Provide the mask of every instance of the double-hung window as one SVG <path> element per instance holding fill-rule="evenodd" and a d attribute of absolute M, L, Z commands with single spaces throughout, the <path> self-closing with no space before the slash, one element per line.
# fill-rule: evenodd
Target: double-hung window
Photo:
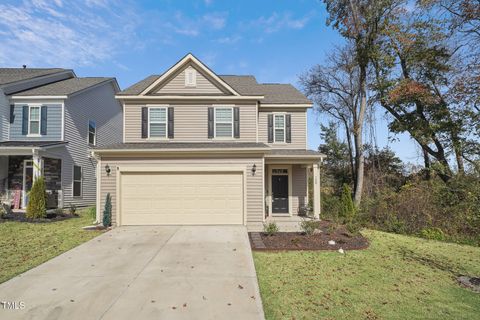
<path fill-rule="evenodd" d="M 92 120 L 89 120 L 88 125 L 88 143 L 91 145 L 96 145 L 96 122 Z"/>
<path fill-rule="evenodd" d="M 217 107 L 215 110 L 215 137 L 220 138 L 233 138 L 233 108 Z"/>
<path fill-rule="evenodd" d="M 149 131 L 149 138 L 167 138 L 167 122 L 168 124 L 167 108 L 163 107 L 149 107 L 149 126 L 148 124 Z"/>
<path fill-rule="evenodd" d="M 29 119 L 28 134 L 31 135 L 39 135 L 40 133 L 40 106 L 30 106 L 29 109 Z"/>
<path fill-rule="evenodd" d="M 285 142 L 285 115 L 283 114 L 274 114 L 274 142 L 281 142 L 281 143 Z"/>
<path fill-rule="evenodd" d="M 76 197 L 81 197 L 82 195 L 82 168 L 83 167 L 74 165 L 73 168 L 73 196 Z"/>

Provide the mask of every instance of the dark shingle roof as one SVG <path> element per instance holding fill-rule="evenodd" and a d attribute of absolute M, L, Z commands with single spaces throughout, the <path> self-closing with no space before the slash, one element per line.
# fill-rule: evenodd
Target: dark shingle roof
<path fill-rule="evenodd" d="M 192 149 L 213 149 L 211 148 L 220 149 L 232 149 L 255 148 L 269 148 L 266 144 L 262 143 L 238 142 L 216 142 L 194 143 L 172 142 L 154 142 L 150 143 L 123 143 L 110 145 L 106 146 L 98 147 L 95 149 L 108 150 L 122 150 L 153 149 L 176 149 L 180 150 L 185 149 L 185 150 Z"/>
<path fill-rule="evenodd" d="M 137 95 L 139 94 L 149 86 L 156 80 L 161 76 L 159 75 L 152 75 L 148 77 L 119 92 L 119 94 L 126 95 Z"/>
<path fill-rule="evenodd" d="M 30 79 L 60 72 L 67 71 L 66 69 L 56 68 L 0 68 L 0 85 L 2 85 Z"/>
<path fill-rule="evenodd" d="M 82 90 L 101 83 L 114 79 L 115 78 L 99 77 L 87 77 L 85 78 L 72 78 L 48 84 L 38 87 L 15 93 L 15 95 L 26 96 L 50 96 L 65 95 L 69 95 Z"/>
<path fill-rule="evenodd" d="M 0 142 L 0 147 L 27 147 L 25 148 L 34 147 L 45 147 L 64 144 L 67 142 L 59 141 L 6 141 L 4 142 Z"/>
<path fill-rule="evenodd" d="M 262 95 L 265 97 L 261 102 L 265 104 L 309 104 L 312 102 L 293 86 L 290 84 L 264 84 L 258 83 L 254 76 L 250 75 L 219 75 L 219 77 L 241 95 L 249 95 L 253 96 L 258 95 Z M 121 95 L 138 95 L 160 77 L 160 75 L 152 75 L 118 93 Z"/>

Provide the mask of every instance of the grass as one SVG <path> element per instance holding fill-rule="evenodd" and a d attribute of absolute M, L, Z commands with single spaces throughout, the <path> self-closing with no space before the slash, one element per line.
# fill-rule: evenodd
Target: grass
<path fill-rule="evenodd" d="M 5 281 L 38 265 L 95 237 L 101 233 L 100 231 L 85 231 L 80 228 L 91 224 L 92 218 L 88 209 L 78 211 L 79 217 L 61 221 L 49 223 L 40 223 L 10 222 L 0 223 L 0 283 Z"/>
<path fill-rule="evenodd" d="M 371 245 L 369 249 L 361 251 L 350 251 L 343 255 L 336 252 L 281 252 L 277 253 L 253 252 L 266 319 L 478 319 L 480 312 L 480 295 L 457 285 L 455 277 L 460 274 L 480 276 L 480 248 L 476 247 L 441 242 L 369 230 L 362 233 L 370 239 Z"/>

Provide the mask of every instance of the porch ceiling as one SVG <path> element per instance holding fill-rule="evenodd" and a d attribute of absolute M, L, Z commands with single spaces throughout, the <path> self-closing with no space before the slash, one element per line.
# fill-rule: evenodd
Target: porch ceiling
<path fill-rule="evenodd" d="M 311 164 L 320 162 L 326 156 L 319 152 L 311 150 L 301 149 L 272 149 L 267 153 L 265 155 L 265 164 L 277 164 L 281 163 L 296 164 Z"/>
<path fill-rule="evenodd" d="M 61 145 L 66 144 L 66 142 L 60 141 L 7 141 L 3 142 L 0 142 L 0 155 L 6 156 L 13 155 L 31 155 L 34 150 L 46 150 L 53 147 L 57 147 Z"/>

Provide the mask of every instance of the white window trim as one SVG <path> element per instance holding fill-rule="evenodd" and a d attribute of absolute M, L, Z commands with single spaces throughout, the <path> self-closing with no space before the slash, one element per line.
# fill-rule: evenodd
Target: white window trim
<path fill-rule="evenodd" d="M 286 143 L 286 113 L 273 113 L 273 142 L 276 143 Z M 277 141 L 276 136 L 276 124 L 275 117 L 277 116 L 282 116 L 283 118 L 283 131 L 284 129 L 283 141 Z"/>
<path fill-rule="evenodd" d="M 234 107 L 230 105 L 222 105 L 220 106 L 215 106 L 214 109 L 214 138 L 219 140 L 232 139 L 234 138 Z M 231 120 L 230 122 L 222 121 L 217 123 L 223 124 L 227 124 L 230 123 L 231 125 L 231 136 L 229 137 L 217 137 L 216 126 L 217 122 L 216 115 L 217 109 L 230 109 L 231 113 Z"/>
<path fill-rule="evenodd" d="M 30 137 L 41 137 L 41 123 L 42 119 L 41 112 L 42 105 L 38 104 L 34 104 L 30 105 L 29 103 L 28 108 L 29 106 L 28 121 L 28 132 L 27 136 Z M 31 121 L 31 109 L 34 108 L 38 108 L 39 110 L 39 117 L 38 122 L 39 124 L 38 129 L 38 133 L 31 133 L 31 125 L 30 127 Z"/>
<path fill-rule="evenodd" d="M 75 163 L 72 167 L 72 197 L 77 198 L 79 198 L 83 197 L 83 167 L 79 165 L 75 165 Z M 80 195 L 74 195 L 74 188 L 75 182 L 80 182 Z M 79 167 L 80 169 L 80 180 L 75 180 L 75 167 Z"/>
<path fill-rule="evenodd" d="M 194 68 L 190 67 L 190 68 L 185 69 L 185 87 L 196 87 L 197 85 L 197 72 Z M 192 82 L 189 81 L 189 75 L 192 75 Z"/>
<path fill-rule="evenodd" d="M 94 120 L 89 119 L 87 125 L 87 144 L 92 146 L 96 146 L 97 142 L 97 128 L 96 121 Z M 95 125 L 94 127 L 95 131 L 94 135 L 94 139 L 93 143 L 90 143 L 90 138 L 89 140 L 90 134 L 90 124 L 91 120 Z"/>
<path fill-rule="evenodd" d="M 147 139 L 152 140 L 168 140 L 168 106 L 166 105 L 150 105 L 152 106 L 147 106 L 148 108 L 148 118 L 147 125 L 148 123 L 147 133 L 148 131 Z M 165 109 L 166 116 L 165 121 L 166 130 L 165 131 L 165 137 L 150 137 L 150 110 L 153 109 Z M 164 122 L 157 121 L 155 122 L 152 123 L 162 123 Z"/>

